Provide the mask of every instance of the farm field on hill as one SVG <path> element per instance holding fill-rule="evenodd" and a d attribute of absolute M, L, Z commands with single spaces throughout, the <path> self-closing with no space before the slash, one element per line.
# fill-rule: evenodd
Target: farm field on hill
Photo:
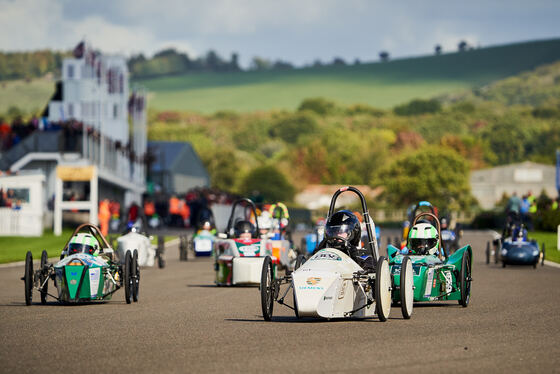
<path fill-rule="evenodd" d="M 485 85 L 497 80 L 531 70 L 538 66 L 560 60 L 560 39 L 554 39 L 483 48 L 460 53 L 453 53 L 395 60 L 383 63 L 366 63 L 359 65 L 314 67 L 281 71 L 256 71 L 229 73 L 201 73 L 172 76 L 132 81 L 146 86 L 150 93 L 149 107 L 156 110 L 184 110 L 211 113 L 221 110 L 234 110 L 240 112 L 280 109 L 294 110 L 305 98 L 322 96 L 345 105 L 361 103 L 380 108 L 389 108 L 416 98 L 431 98 L 467 90 Z M 21 80 L 0 82 L 0 113 L 4 113 L 13 105 L 27 113 L 33 110 L 43 110 L 55 89 L 54 80 L 39 78 L 28 82 Z"/>
<path fill-rule="evenodd" d="M 12 106 L 16 106 L 26 112 L 33 110 L 42 110 L 47 104 L 55 89 L 55 81 L 48 79 L 42 78 L 27 82 L 23 80 L 0 82 L 0 113 L 4 113 Z"/>
<path fill-rule="evenodd" d="M 151 93 L 150 106 L 158 110 L 189 110 L 210 113 L 220 110 L 252 111 L 275 109 L 295 109 L 304 98 L 321 96 L 345 104 L 362 103 L 381 108 L 389 108 L 415 98 L 430 98 L 479 86 L 534 68 L 539 65 L 560 60 L 560 39 L 547 41 L 531 42 L 473 50 L 465 52 L 397 60 L 384 63 L 373 63 L 358 65 L 317 67 L 283 71 L 261 71 L 230 73 L 211 73 L 175 76 L 142 80 L 138 82 L 145 85 Z"/>

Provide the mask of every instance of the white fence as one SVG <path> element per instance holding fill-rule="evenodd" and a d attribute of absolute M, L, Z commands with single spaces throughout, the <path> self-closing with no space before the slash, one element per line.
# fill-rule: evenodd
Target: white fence
<path fill-rule="evenodd" d="M 9 208 L 0 208 L 0 236 L 41 236 L 43 233 L 43 214 L 24 210 L 16 210 Z"/>

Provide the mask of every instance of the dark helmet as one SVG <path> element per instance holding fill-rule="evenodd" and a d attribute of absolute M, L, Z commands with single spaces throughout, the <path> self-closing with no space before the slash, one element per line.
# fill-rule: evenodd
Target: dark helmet
<path fill-rule="evenodd" d="M 234 233 L 236 237 L 239 237 L 241 234 L 246 233 L 250 233 L 254 238 L 256 235 L 256 228 L 250 221 L 242 220 L 236 223 L 234 227 Z"/>
<path fill-rule="evenodd" d="M 345 240 L 352 245 L 357 247 L 359 245 L 361 237 L 361 226 L 359 221 L 355 214 L 348 210 L 342 210 L 335 213 L 330 217 L 329 217 L 325 227 L 325 233 L 326 239 L 339 238 Z"/>

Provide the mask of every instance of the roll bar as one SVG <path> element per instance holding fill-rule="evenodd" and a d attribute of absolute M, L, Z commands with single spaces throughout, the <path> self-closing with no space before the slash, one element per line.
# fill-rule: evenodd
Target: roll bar
<path fill-rule="evenodd" d="M 369 214 L 365 198 L 361 192 L 357 188 L 350 186 L 346 186 L 337 190 L 332 197 L 327 218 L 327 221 L 334 213 L 336 201 L 339 195 L 345 192 L 350 191 L 355 193 L 360 199 L 362 207 L 364 220 L 368 237 L 368 242 L 367 244 L 372 254 L 374 261 L 377 262 L 379 255 L 379 250 L 377 240 L 375 236 L 375 225 Z"/>
<path fill-rule="evenodd" d="M 235 209 L 239 204 L 245 203 L 245 208 L 251 208 L 253 214 L 255 218 L 256 232 L 256 237 L 258 237 L 260 231 L 259 230 L 257 215 L 256 206 L 252 200 L 248 198 L 240 198 L 233 203 L 226 231 L 227 237 L 232 237 L 234 213 L 235 213 Z"/>

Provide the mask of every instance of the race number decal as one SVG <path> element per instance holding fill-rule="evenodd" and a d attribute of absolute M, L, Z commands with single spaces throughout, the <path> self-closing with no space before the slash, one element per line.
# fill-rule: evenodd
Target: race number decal
<path fill-rule="evenodd" d="M 208 239 L 200 239 L 195 241 L 195 247 L 196 251 L 211 251 L 212 247 L 212 241 Z"/>
<path fill-rule="evenodd" d="M 325 260 L 338 261 L 342 261 L 342 258 L 338 255 L 337 254 L 325 251 L 322 251 L 318 253 L 311 259 L 314 260 Z"/>
<path fill-rule="evenodd" d="M 253 245 L 249 245 L 245 246 L 241 246 L 237 249 L 244 255 L 242 256 L 255 256 L 260 250 L 261 249 L 257 246 Z"/>
<path fill-rule="evenodd" d="M 443 274 L 445 278 L 446 286 L 446 293 L 448 294 L 452 292 L 452 276 L 450 271 L 444 271 Z"/>
<path fill-rule="evenodd" d="M 428 271 L 424 297 L 428 297 L 431 295 L 432 289 L 432 283 L 434 275 L 434 269 L 430 268 Z"/>
<path fill-rule="evenodd" d="M 89 271 L 90 288 L 90 292 L 91 298 L 93 298 L 97 297 L 98 290 L 99 286 L 100 276 L 100 268 L 90 268 Z"/>

